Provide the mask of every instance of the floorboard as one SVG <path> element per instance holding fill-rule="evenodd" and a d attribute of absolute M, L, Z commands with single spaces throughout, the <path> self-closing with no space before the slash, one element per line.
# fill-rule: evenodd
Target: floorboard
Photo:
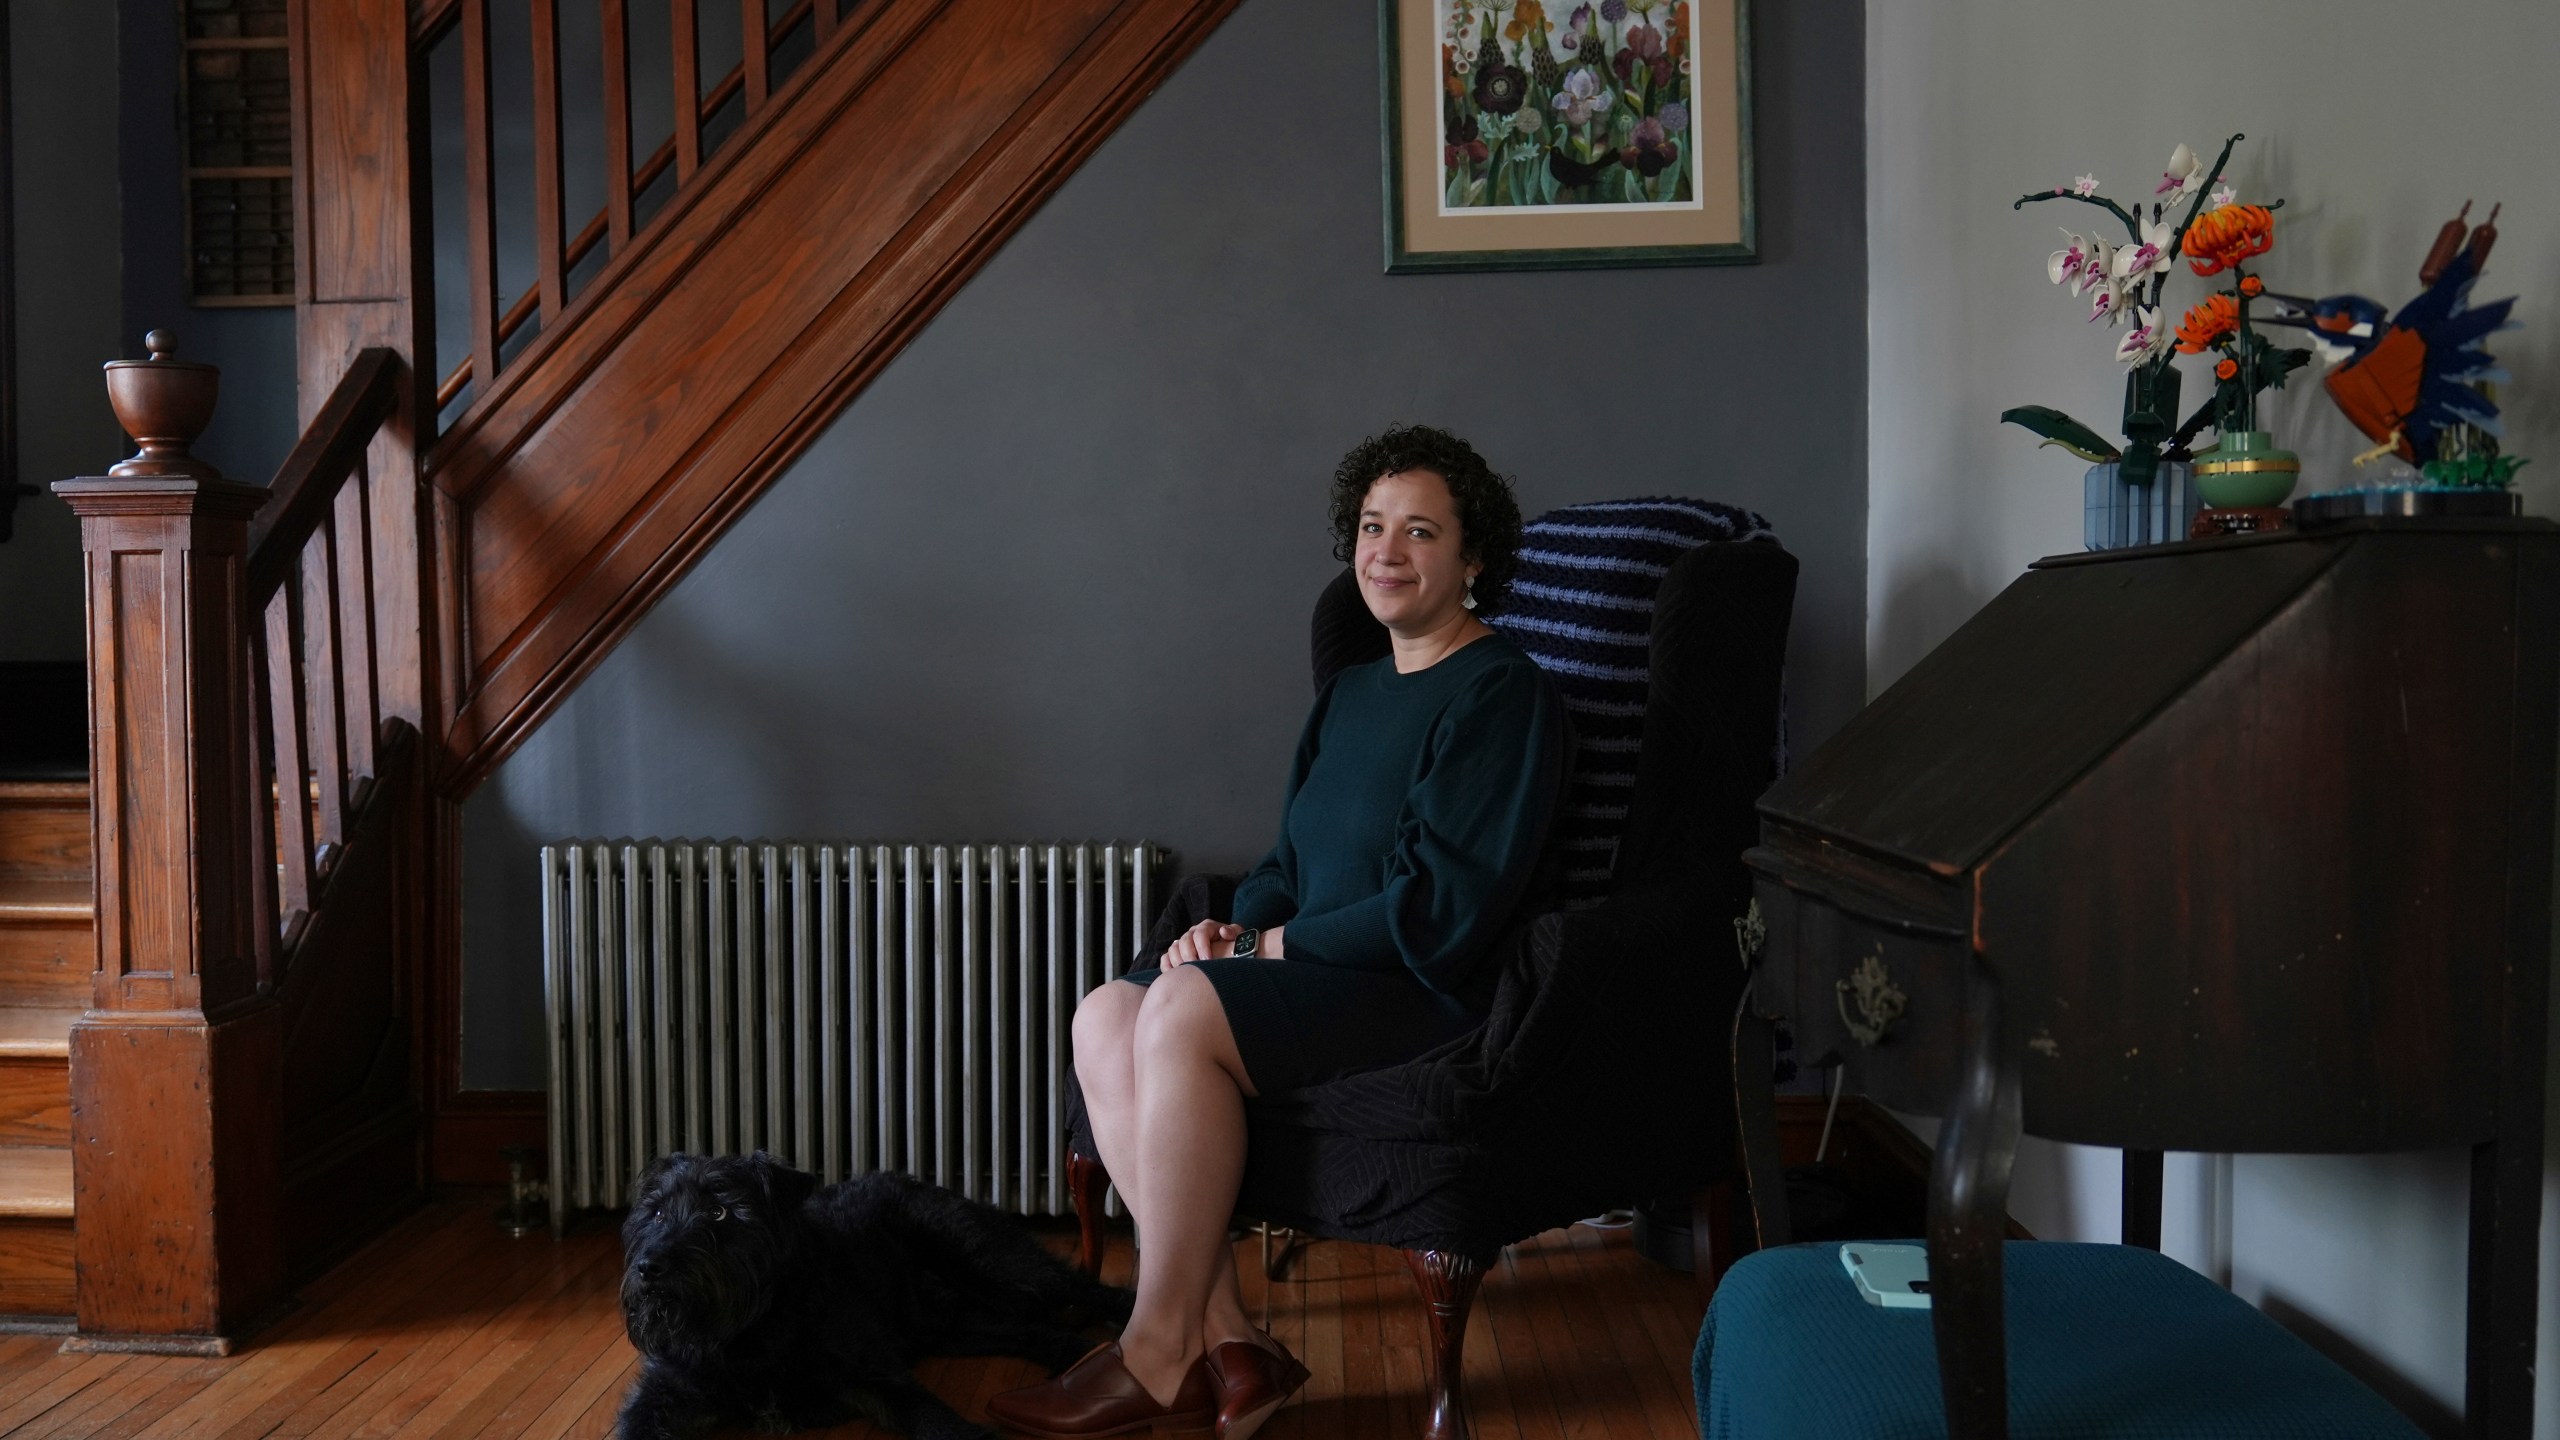
<path fill-rule="evenodd" d="M 582 1227 L 565 1240 L 503 1238 L 478 1203 L 429 1206 L 303 1289 L 296 1309 L 227 1359 L 60 1353 L 52 1336 L 0 1335 L 0 1436 L 12 1440 L 151 1440 L 181 1436 L 256 1440 L 604 1440 L 638 1363 L 621 1331 L 618 1239 L 601 1223 Z M 1687 1364 L 1700 1313 L 1691 1281 L 1637 1257 L 1625 1232 L 1577 1228 L 1546 1233 L 1509 1249 L 1490 1267 L 1466 1338 L 1467 1397 L 1477 1440 L 1685 1440 L 1695 1434 Z M 1262 1432 L 1263 1440 L 1409 1440 L 1422 1426 L 1426 1329 L 1420 1300 L 1397 1251 L 1324 1241 L 1301 1248 L 1282 1281 L 1264 1281 L 1258 1236 L 1236 1245 L 1245 1306 L 1309 1365 L 1314 1379 Z M 925 1361 L 918 1376 L 964 1415 L 981 1420 L 992 1395 L 1039 1378 L 1028 1361 L 949 1357 Z M 1126 1284 L 1135 1260 L 1125 1233 L 1113 1236 L 1105 1277 Z M 890 1440 L 874 1427 L 857 1423 L 823 1433 L 837 1440 Z M 1048 1233 L 1063 1253 L 1072 1237 Z"/>

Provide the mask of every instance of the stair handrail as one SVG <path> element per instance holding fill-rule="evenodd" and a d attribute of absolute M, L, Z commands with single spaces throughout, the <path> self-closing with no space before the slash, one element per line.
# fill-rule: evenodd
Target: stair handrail
<path fill-rule="evenodd" d="M 268 500 L 250 526 L 247 599 L 253 612 L 261 609 L 287 577 L 310 536 L 329 514 L 337 493 L 361 465 L 373 437 L 397 407 L 402 360 L 387 346 L 362 350 L 276 472 Z"/>

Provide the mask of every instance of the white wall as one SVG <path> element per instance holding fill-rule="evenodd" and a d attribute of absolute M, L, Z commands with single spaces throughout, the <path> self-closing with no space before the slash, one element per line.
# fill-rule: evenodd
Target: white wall
<path fill-rule="evenodd" d="M 2042 273 L 2060 223 L 2086 233 L 2103 212 L 2061 201 L 2012 211 L 2017 196 L 2094 172 L 2117 197 L 2148 188 L 2177 142 L 2205 150 L 2246 131 L 2232 169 L 2244 199 L 2286 198 L 2265 273 L 2276 288 L 2314 294 L 2353 290 L 2395 306 L 2416 292 L 2416 265 L 2440 223 L 2466 198 L 2507 203 L 2479 299 L 2518 294 L 2525 330 L 2497 336 L 2492 348 L 2518 378 L 2503 394 L 2511 451 L 2536 458 L 2520 480 L 2531 513 L 2560 515 L 2560 97 L 2547 72 L 2560 47 L 2560 6 L 2544 0 L 2168 0 L 2132 7 L 2086 0 L 1870 0 L 1867 43 L 1870 342 L 1869 689 L 1879 692 L 2041 554 L 2078 548 L 2081 464 L 1996 418 L 2013 404 L 2056 405 L 2113 434 L 2123 387 L 2111 344 Z M 2461 1157 L 2172 1159 L 2169 1248 L 2249 1297 L 2305 1314 L 2452 1408 L 2461 1400 L 2466 1165 Z M 2040 1236 L 2114 1238 L 2118 1168 L 2114 1155 L 2037 1145 L 2022 1161 L 2015 1211 Z M 2272 398 L 2271 429 L 2305 456 L 2305 490 L 2321 488 L 2363 444 L 2312 382 Z M 2547 1207 L 2539 1432 L 2560 1435 L 2560 1310 L 2554 1306 L 2555 1205 Z M 2170 290 L 2179 310 L 2201 293 L 2191 276 Z M 2206 381 L 2199 366 L 2186 385 L 2190 406 Z"/>

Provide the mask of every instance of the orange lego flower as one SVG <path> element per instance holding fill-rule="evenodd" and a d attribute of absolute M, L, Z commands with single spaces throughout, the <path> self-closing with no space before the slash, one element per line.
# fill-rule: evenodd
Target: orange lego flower
<path fill-rule="evenodd" d="M 2237 328 L 2237 302 L 2228 294 L 2216 293 L 2207 296 L 2204 301 L 2188 311 L 2179 326 L 2177 348 L 2183 353 L 2198 354 Z"/>
<path fill-rule="evenodd" d="M 2210 276 L 2269 250 L 2272 246 L 2273 216 L 2266 207 L 2234 204 L 2221 207 L 2199 216 L 2188 230 L 2181 247 L 2197 276 Z"/>
<path fill-rule="evenodd" d="M 2254 298 L 2263 293 L 2265 286 L 2262 278 L 2255 275 L 2243 275 L 2239 287 L 2242 295 Z"/>
<path fill-rule="evenodd" d="M 2214 368 L 2214 373 L 2218 379 L 2229 381 L 2237 375 L 2239 368 L 2237 360 L 2226 356 L 2218 362 Z"/>

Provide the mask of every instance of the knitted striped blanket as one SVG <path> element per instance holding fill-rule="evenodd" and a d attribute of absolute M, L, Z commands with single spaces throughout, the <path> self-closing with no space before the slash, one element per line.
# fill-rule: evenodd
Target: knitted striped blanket
<path fill-rule="evenodd" d="M 1576 738 L 1568 791 L 1553 840 L 1562 855 L 1562 901 L 1566 908 L 1585 908 L 1605 897 L 1628 814 L 1649 694 L 1649 641 L 1653 607 L 1662 579 L 1679 556 L 1704 543 L 1777 540 L 1763 516 L 1731 506 L 1684 498 L 1642 498 L 1563 507 L 1541 515 L 1527 526 L 1509 603 L 1487 622 L 1517 644 L 1545 669 L 1572 718 Z"/>

